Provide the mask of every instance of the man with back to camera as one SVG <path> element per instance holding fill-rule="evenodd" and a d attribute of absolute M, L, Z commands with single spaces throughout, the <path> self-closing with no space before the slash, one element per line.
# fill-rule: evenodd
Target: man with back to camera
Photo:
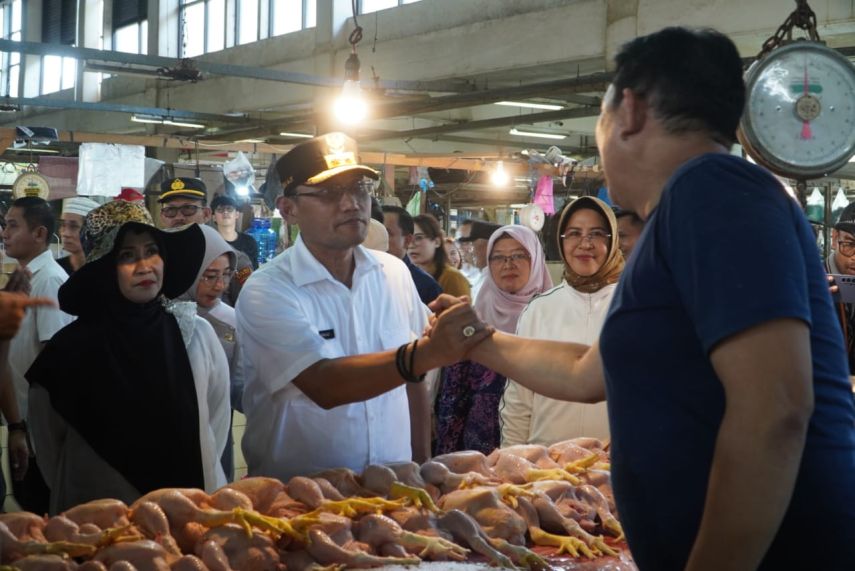
<path fill-rule="evenodd" d="M 237 306 L 238 339 L 242 347 L 245 377 L 244 406 L 247 422 L 243 448 L 251 476 L 271 476 L 286 481 L 292 477 L 344 466 L 359 472 L 368 464 L 426 460 L 429 455 L 429 405 L 423 380 L 425 372 L 443 365 L 453 345 L 471 346 L 488 332 L 466 329 L 472 317 L 468 309 L 454 313 L 440 340 L 421 337 L 428 317 L 405 263 L 391 255 L 362 247 L 370 217 L 370 178 L 377 180 L 378 172 L 357 162 L 357 144 L 343 133 L 331 133 L 301 143 L 279 159 L 276 165 L 283 191 L 276 204 L 286 221 L 300 225 L 300 234 L 294 245 L 253 274 L 246 285 Z"/>
<path fill-rule="evenodd" d="M 211 209 L 207 205 L 207 187 L 201 179 L 188 177 L 175 177 L 161 183 L 161 193 L 158 200 L 160 207 L 159 219 L 161 228 L 177 228 L 190 224 L 207 224 L 211 217 Z M 248 256 L 240 251 L 236 251 L 237 257 L 237 263 L 234 276 L 223 296 L 223 301 L 234 307 L 244 283 L 252 272 L 252 263 Z"/>
<path fill-rule="evenodd" d="M 6 227 L 2 233 L 7 255 L 14 258 L 31 273 L 31 296 L 56 300 L 59 288 L 69 276 L 53 258 L 49 245 L 55 229 L 55 219 L 47 201 L 34 197 L 24 197 L 14 201 L 6 215 Z M 47 342 L 58 331 L 71 322 L 73 318 L 56 307 L 36 307 L 27 312 L 16 335 L 12 338 L 9 348 L 8 364 L 20 416 L 26 420 L 29 386 L 24 375 Z M 41 514 L 48 511 L 49 491 L 38 468 L 36 459 L 31 451 L 29 467 L 21 480 L 12 479 L 12 487 L 16 500 L 23 509 Z M 25 431 L 27 426 L 25 422 L 15 427 Z"/>
<path fill-rule="evenodd" d="M 631 253 L 644 228 L 644 222 L 633 212 L 615 207 L 615 214 L 618 223 L 619 241 L 619 247 L 626 261 Z"/>
<path fill-rule="evenodd" d="M 80 241 L 80 233 L 85 216 L 92 210 L 100 205 L 89 198 L 77 196 L 63 200 L 63 206 L 60 218 L 60 236 L 63 250 L 67 252 L 68 256 L 58 259 L 57 262 L 66 272 L 70 276 L 85 263 L 85 256 Z"/>
<path fill-rule="evenodd" d="M 388 253 L 402 260 L 407 266 L 418 291 L 420 299 L 426 304 L 431 302 L 442 293 L 442 289 L 437 281 L 429 274 L 411 262 L 407 254 L 407 250 L 413 238 L 414 230 L 414 224 L 412 216 L 401 206 L 387 205 L 382 207 L 384 218 L 383 222 L 389 235 L 389 246 Z"/>
<path fill-rule="evenodd" d="M 745 100 L 742 59 L 732 40 L 710 29 L 668 28 L 630 41 L 617 52 L 615 76 L 602 101 L 595 137 L 611 198 L 645 220 L 646 227 L 619 282 L 600 339 L 591 346 L 521 338 L 498 331 L 469 353 L 469 357 L 548 397 L 591 403 L 608 397 L 611 438 L 611 469 L 615 500 L 632 554 L 639 568 L 662 571 L 818 569 L 852 571 L 855 552 L 855 413 L 844 348 L 812 229 L 800 207 L 771 173 L 731 153 Z M 434 309 L 453 306 L 454 301 L 442 296 Z"/>

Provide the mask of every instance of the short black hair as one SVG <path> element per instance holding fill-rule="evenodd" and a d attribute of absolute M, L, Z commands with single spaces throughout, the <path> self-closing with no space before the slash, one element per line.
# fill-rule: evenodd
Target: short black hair
<path fill-rule="evenodd" d="M 616 208 L 612 210 L 614 210 L 615 218 L 619 220 L 620 219 L 626 217 L 630 217 L 631 222 L 634 224 L 643 224 L 643 222 L 639 216 L 633 211 Z"/>
<path fill-rule="evenodd" d="M 668 27 L 658 32 L 637 38 L 625 44 L 615 58 L 616 67 L 611 96 L 606 103 L 613 108 L 620 104 L 623 90 L 627 88 L 647 100 L 668 131 L 675 134 L 696 131 L 707 131 L 717 142 L 730 146 L 736 141 L 736 131 L 745 105 L 745 87 L 743 79 L 743 65 L 737 48 L 728 37 L 712 29 L 691 29 L 679 27 Z"/>
<path fill-rule="evenodd" d="M 397 214 L 398 218 L 398 225 L 403 235 L 408 236 L 414 234 L 414 223 L 413 218 L 407 210 L 399 206 L 391 205 L 384 205 L 381 210 L 385 213 Z"/>
<path fill-rule="evenodd" d="M 11 207 L 15 207 L 21 209 L 29 230 L 31 231 L 40 226 L 44 226 L 47 231 L 46 243 L 50 243 L 52 237 L 55 231 L 55 220 L 54 215 L 48 202 L 43 199 L 36 197 L 23 197 L 17 199 L 12 202 Z"/>
<path fill-rule="evenodd" d="M 377 198 L 372 196 L 371 201 L 371 218 L 372 218 L 382 223 L 384 222 L 383 210 Z"/>

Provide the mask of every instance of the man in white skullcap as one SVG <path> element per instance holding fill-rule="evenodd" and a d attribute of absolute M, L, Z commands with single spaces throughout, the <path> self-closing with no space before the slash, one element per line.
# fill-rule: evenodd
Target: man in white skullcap
<path fill-rule="evenodd" d="M 64 200 L 60 220 L 60 235 L 63 249 L 68 252 L 68 256 L 57 260 L 58 264 L 70 275 L 80 268 L 85 262 L 85 256 L 81 246 L 80 233 L 85 216 L 92 210 L 100 205 L 96 202 L 86 197 L 73 197 Z"/>

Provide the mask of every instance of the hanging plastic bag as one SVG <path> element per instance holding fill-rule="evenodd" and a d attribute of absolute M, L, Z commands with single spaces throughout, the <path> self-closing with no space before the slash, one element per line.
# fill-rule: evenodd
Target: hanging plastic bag
<path fill-rule="evenodd" d="M 223 173 L 225 177 L 234 187 L 236 194 L 240 196 L 248 196 L 255 193 L 254 183 L 255 175 L 254 168 L 243 152 L 239 151 L 235 158 L 223 164 Z"/>
<path fill-rule="evenodd" d="M 809 220 L 814 222 L 821 223 L 824 221 L 824 209 L 825 203 L 823 195 L 818 187 L 814 187 L 806 202 L 806 214 Z"/>
<path fill-rule="evenodd" d="M 849 202 L 842 187 L 839 187 L 834 200 L 832 204 L 832 223 L 837 223 L 844 209 L 848 206 Z"/>

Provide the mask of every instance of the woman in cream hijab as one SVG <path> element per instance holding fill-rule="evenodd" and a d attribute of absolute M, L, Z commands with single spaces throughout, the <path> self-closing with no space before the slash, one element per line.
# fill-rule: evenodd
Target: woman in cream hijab
<path fill-rule="evenodd" d="M 532 300 L 519 319 L 517 332 L 519 336 L 591 344 L 598 338 L 619 278 L 624 266 L 624 260 L 618 245 L 617 221 L 610 207 L 594 197 L 580 197 L 566 206 L 560 216 L 558 243 L 565 265 L 562 283 Z M 584 404 L 554 400 L 534 393 L 510 380 L 505 393 L 501 412 L 502 430 L 502 446 L 531 443 L 546 445 L 576 437 L 588 436 L 604 439 L 609 437 L 606 403 Z"/>

